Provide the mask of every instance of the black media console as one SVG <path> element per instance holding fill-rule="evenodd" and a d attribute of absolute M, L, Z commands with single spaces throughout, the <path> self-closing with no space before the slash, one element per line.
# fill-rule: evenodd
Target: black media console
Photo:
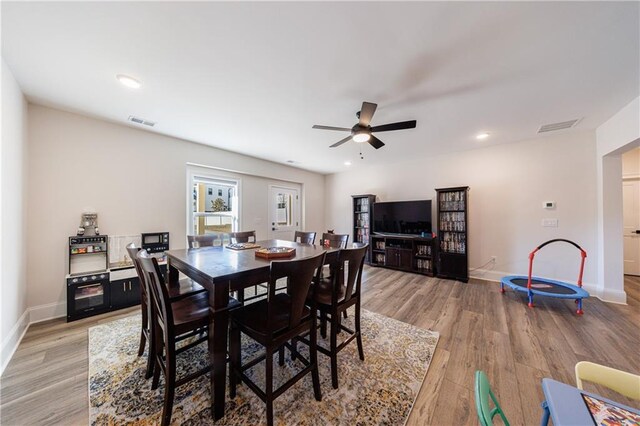
<path fill-rule="evenodd" d="M 436 253 L 438 246 L 436 238 L 401 235 L 376 235 L 371 236 L 371 266 L 379 266 L 431 276 L 434 276 Z"/>

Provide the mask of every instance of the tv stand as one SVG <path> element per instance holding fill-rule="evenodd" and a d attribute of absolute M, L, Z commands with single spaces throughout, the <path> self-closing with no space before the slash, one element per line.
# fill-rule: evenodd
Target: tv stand
<path fill-rule="evenodd" d="M 434 262 L 437 245 L 435 238 L 406 235 L 375 234 L 371 238 L 371 249 L 372 253 L 371 262 L 371 266 L 378 266 L 426 275 L 434 276 Z"/>

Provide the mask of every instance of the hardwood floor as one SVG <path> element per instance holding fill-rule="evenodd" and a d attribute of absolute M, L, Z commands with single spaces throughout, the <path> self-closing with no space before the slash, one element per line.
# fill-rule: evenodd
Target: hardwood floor
<path fill-rule="evenodd" d="M 629 302 L 628 306 L 604 303 L 594 298 L 585 301 L 585 314 L 581 317 L 574 314 L 575 307 L 572 301 L 536 298 L 536 309 L 528 309 L 523 296 L 510 291 L 500 295 L 498 283 L 475 281 L 466 284 L 377 268 L 366 268 L 362 307 L 396 319 L 440 332 L 440 339 L 426 378 L 407 425 L 436 424 L 440 425 L 477 424 L 473 391 L 473 376 L 476 369 L 484 370 L 511 424 L 539 424 L 542 399 L 541 378 L 549 377 L 572 384 L 575 380 L 573 370 L 576 361 L 587 360 L 638 373 L 640 368 L 640 277 L 627 277 L 625 281 Z M 0 385 L 0 424 L 5 425 L 88 424 L 87 355 L 87 327 L 120 318 L 138 310 L 131 309 L 67 324 L 62 318 L 31 326 L 2 377 Z M 630 401 L 597 386 L 588 389 L 635 407 L 640 405 L 638 401 Z"/>

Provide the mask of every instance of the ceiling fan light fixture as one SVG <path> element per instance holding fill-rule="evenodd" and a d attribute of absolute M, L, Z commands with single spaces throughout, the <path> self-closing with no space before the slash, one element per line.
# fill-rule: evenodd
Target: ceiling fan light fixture
<path fill-rule="evenodd" d="M 363 133 L 358 133 L 353 136 L 353 141 L 359 143 L 363 143 L 369 141 L 371 136 L 369 133 L 361 132 Z"/>

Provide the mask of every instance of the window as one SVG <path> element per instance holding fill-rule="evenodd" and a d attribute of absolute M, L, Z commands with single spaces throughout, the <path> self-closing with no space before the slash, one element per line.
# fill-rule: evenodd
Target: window
<path fill-rule="evenodd" d="M 196 235 L 217 232 L 232 232 L 237 230 L 239 213 L 238 204 L 238 181 L 199 174 L 192 174 L 190 180 L 190 187 L 192 193 L 188 233 Z"/>

